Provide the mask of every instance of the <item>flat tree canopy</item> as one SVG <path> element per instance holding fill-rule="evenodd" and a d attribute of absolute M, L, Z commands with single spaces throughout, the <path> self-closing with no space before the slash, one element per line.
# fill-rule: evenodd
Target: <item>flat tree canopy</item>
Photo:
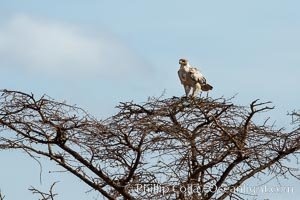
<path fill-rule="evenodd" d="M 37 98 L 33 95 L 17 91 L 2 90 L 0 94 L 0 149 L 21 149 L 26 153 L 37 159 L 41 156 L 47 157 L 100 193 L 106 199 L 125 199 L 129 200 L 138 199 L 199 199 L 203 200 L 214 199 L 222 200 L 229 196 L 233 199 L 242 199 L 246 197 L 238 189 L 246 180 L 254 178 L 263 173 L 269 176 L 293 176 L 299 179 L 299 175 L 295 169 L 290 167 L 286 159 L 297 159 L 300 147 L 300 114 L 296 111 L 290 114 L 293 130 L 288 132 L 283 129 L 276 129 L 273 124 L 269 124 L 267 120 L 261 123 L 254 122 L 253 118 L 261 113 L 273 109 L 268 102 L 253 101 L 249 106 L 240 106 L 232 104 L 230 99 L 194 98 L 150 98 L 144 103 L 124 102 L 119 104 L 117 114 L 105 120 L 98 120 L 79 107 L 56 101 L 45 95 Z M 50 195 L 46 198 L 54 200 L 54 195 Z"/>

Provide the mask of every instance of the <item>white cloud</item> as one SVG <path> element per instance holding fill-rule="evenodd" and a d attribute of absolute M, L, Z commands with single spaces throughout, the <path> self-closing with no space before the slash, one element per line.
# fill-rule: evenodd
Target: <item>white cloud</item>
<path fill-rule="evenodd" d="M 100 32 L 89 34 L 81 28 L 75 27 L 61 23 L 52 21 L 38 19 L 24 15 L 19 15 L 12 18 L 4 23 L 0 24 L 0 62 L 1 66 L 12 67 L 18 67 L 26 70 L 30 72 L 46 73 L 50 75 L 61 76 L 93 76 L 95 75 L 109 78 L 125 76 L 131 74 L 126 72 L 144 73 L 147 72 L 147 68 L 140 58 L 129 48 L 117 39 L 111 35 Z"/>

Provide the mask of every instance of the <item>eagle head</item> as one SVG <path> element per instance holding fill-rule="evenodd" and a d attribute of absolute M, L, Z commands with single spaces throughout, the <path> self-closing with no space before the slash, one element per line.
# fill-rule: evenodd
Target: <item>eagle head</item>
<path fill-rule="evenodd" d="M 187 65 L 188 64 L 188 60 L 186 59 L 180 59 L 179 62 L 180 65 Z"/>

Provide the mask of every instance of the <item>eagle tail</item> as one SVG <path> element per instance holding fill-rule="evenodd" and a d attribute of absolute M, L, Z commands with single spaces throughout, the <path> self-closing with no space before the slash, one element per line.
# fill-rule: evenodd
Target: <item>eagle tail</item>
<path fill-rule="evenodd" d="M 201 90 L 204 91 L 208 91 L 213 89 L 213 86 L 209 85 L 211 84 L 206 84 L 206 83 L 202 85 L 201 86 Z"/>

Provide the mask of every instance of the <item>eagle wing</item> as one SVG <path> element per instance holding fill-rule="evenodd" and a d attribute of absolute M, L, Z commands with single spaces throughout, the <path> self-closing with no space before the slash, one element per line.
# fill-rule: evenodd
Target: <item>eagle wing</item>
<path fill-rule="evenodd" d="M 212 86 L 206 83 L 206 80 L 202 73 L 198 70 L 200 69 L 195 68 L 191 68 L 189 72 L 190 73 L 190 77 L 196 82 L 200 83 L 201 89 L 201 90 L 206 91 L 212 90 L 213 88 Z"/>
<path fill-rule="evenodd" d="M 192 79 L 195 81 L 200 83 L 200 85 L 206 84 L 206 80 L 202 73 L 196 68 L 191 68 L 189 72 Z"/>

